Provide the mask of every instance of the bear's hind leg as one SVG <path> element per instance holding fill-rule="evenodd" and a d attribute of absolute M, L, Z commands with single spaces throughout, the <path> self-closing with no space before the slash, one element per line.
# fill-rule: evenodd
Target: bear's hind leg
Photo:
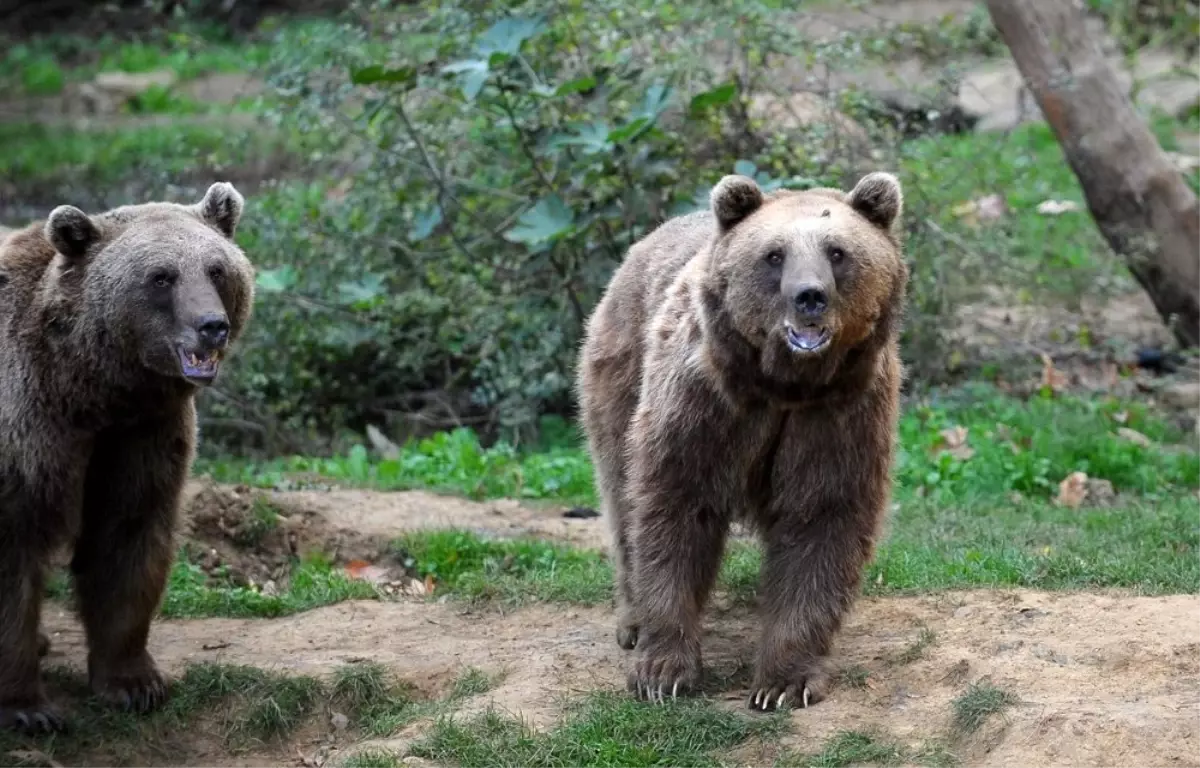
<path fill-rule="evenodd" d="M 60 712 L 46 697 L 41 683 L 39 667 L 40 633 L 38 629 L 42 587 L 42 564 L 31 548 L 20 546 L 16 532 L 0 529 L 0 728 L 50 732 L 60 730 L 66 725 Z"/>
<path fill-rule="evenodd" d="M 89 647 L 88 672 L 92 691 L 111 704 L 143 713 L 166 701 L 167 685 L 147 647 L 150 624 L 160 602 L 174 555 L 173 533 L 179 500 L 193 453 L 187 427 L 166 430 L 160 425 L 147 425 L 143 430 L 106 434 L 98 441 L 85 486 L 83 525 L 71 566 Z"/>

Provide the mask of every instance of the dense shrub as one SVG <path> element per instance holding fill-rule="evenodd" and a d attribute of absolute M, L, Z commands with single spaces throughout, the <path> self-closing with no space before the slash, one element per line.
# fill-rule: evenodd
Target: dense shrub
<path fill-rule="evenodd" d="M 628 245 L 665 217 L 706 204 L 707 189 L 722 175 L 736 169 L 756 175 L 766 187 L 842 181 L 845 170 L 823 134 L 769 142 L 747 114 L 751 96 L 771 73 L 760 64 L 770 53 L 797 45 L 792 32 L 771 22 L 767 7 L 729 3 L 700 10 L 601 2 L 529 2 L 501 10 L 467 2 L 422 6 L 421 12 L 397 15 L 394 9 L 359 9 L 354 23 L 311 27 L 281 50 L 272 82 L 288 100 L 279 117 L 290 125 L 331 132 L 349 170 L 339 184 L 280 187 L 258 202 L 245 238 L 264 268 L 252 346 L 228 395 L 242 413 L 267 414 L 283 434 L 319 434 L 372 421 L 418 430 L 470 423 L 490 433 L 527 434 L 541 412 L 570 412 L 573 359 L 585 318 Z M 217 415 L 230 401 L 211 404 Z"/>

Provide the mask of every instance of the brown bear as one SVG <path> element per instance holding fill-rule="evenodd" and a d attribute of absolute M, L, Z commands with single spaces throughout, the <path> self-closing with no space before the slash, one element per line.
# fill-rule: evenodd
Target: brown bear
<path fill-rule="evenodd" d="M 47 559 L 62 545 L 72 547 L 71 572 L 88 644 L 88 672 L 91 688 L 105 701 L 146 712 L 166 699 L 166 684 L 147 648 L 148 629 L 159 604 L 174 553 L 173 535 L 181 493 L 193 459 L 196 436 L 194 395 L 215 380 L 222 358 L 247 326 L 253 300 L 254 269 L 233 239 L 243 208 L 243 198 L 231 184 L 215 183 L 198 204 L 151 203 L 121 207 L 92 217 L 72 206 L 56 207 L 46 220 L 7 235 L 0 248 L 0 727 L 52 731 L 65 725 L 60 710 L 48 701 L 40 681 L 39 658 L 49 645 L 38 624 Z"/>
<path fill-rule="evenodd" d="M 890 173 L 870 173 L 848 193 L 828 188 L 764 193 L 751 178 L 725 176 L 710 193 L 711 209 L 671 219 L 633 245 L 588 322 L 577 379 L 583 424 L 605 513 L 612 525 L 618 611 L 617 642 L 637 653 L 627 685 L 641 697 L 659 699 L 696 689 L 701 673 L 701 615 L 719 569 L 728 528 L 735 517 L 755 527 L 764 544 L 760 592 L 763 625 L 749 702 L 752 708 L 773 709 L 784 703 L 808 706 L 827 694 L 829 678 L 823 662 L 857 591 L 889 503 L 902 374 L 898 343 L 908 275 L 901 247 L 902 186 Z"/>

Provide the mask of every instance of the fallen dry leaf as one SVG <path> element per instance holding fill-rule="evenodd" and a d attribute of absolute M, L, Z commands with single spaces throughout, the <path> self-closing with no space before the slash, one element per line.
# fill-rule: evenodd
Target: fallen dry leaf
<path fill-rule="evenodd" d="M 1043 363 L 1043 367 L 1040 383 L 1041 387 L 1048 388 L 1053 392 L 1059 392 L 1065 390 L 1068 384 L 1068 379 L 1067 375 L 1055 368 L 1052 359 L 1044 353 L 1040 355 Z"/>
<path fill-rule="evenodd" d="M 1059 215 L 1070 212 L 1076 212 L 1081 210 L 1081 206 L 1076 202 L 1067 200 L 1045 200 L 1037 206 L 1037 213 L 1045 215 Z"/>
<path fill-rule="evenodd" d="M 967 443 L 968 429 L 958 425 L 939 431 L 940 440 L 933 447 L 934 453 L 947 452 L 955 458 L 964 461 L 969 459 L 973 456 L 974 452 Z"/>
<path fill-rule="evenodd" d="M 1150 447 L 1152 443 L 1151 439 L 1142 433 L 1127 427 L 1118 427 L 1117 434 L 1124 439 L 1144 447 Z"/>
<path fill-rule="evenodd" d="M 1067 476 L 1059 485 L 1059 491 L 1055 501 L 1057 505 L 1073 509 L 1079 508 L 1087 497 L 1088 477 L 1085 473 L 1077 471 Z"/>
<path fill-rule="evenodd" d="M 970 225 L 974 226 L 981 222 L 995 221 L 1007 214 L 1009 209 L 1005 200 L 1001 195 L 993 194 L 974 200 L 965 202 L 953 207 L 950 212 L 956 217 L 964 219 Z"/>

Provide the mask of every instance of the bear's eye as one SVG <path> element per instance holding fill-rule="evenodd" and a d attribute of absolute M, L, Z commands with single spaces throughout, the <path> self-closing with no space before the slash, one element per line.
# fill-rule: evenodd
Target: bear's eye
<path fill-rule="evenodd" d="M 210 278 L 215 282 L 219 282 L 225 278 L 225 270 L 220 266 L 213 266 L 208 270 Z"/>
<path fill-rule="evenodd" d="M 777 249 L 775 249 L 767 253 L 765 259 L 768 264 L 772 266 L 780 266 L 784 261 L 784 255 L 782 251 Z"/>
<path fill-rule="evenodd" d="M 174 276 L 166 272 L 158 272 L 151 276 L 151 281 L 154 286 L 158 288 L 166 288 L 171 286 L 174 282 Z"/>
<path fill-rule="evenodd" d="M 843 261 L 845 257 L 845 253 L 844 250 L 838 247 L 834 247 L 829 250 L 828 255 L 830 262 L 835 265 Z"/>

